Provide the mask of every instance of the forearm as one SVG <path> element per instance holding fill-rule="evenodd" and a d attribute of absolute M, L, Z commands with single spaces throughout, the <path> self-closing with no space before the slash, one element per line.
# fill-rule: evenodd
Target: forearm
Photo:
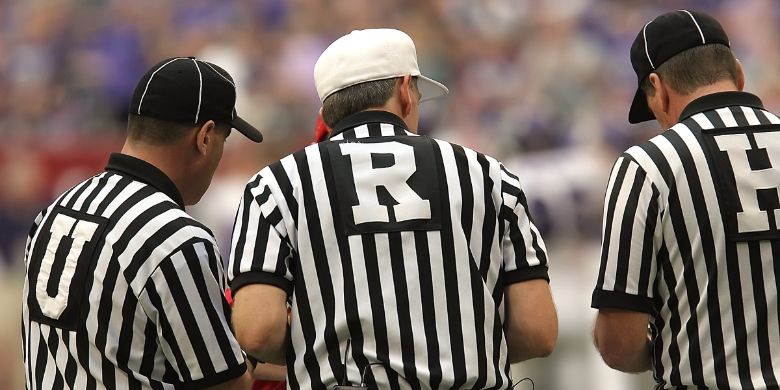
<path fill-rule="evenodd" d="M 284 381 L 286 378 L 286 367 L 281 365 L 272 364 L 264 363 L 258 363 L 253 372 L 254 379 L 259 380 Z"/>

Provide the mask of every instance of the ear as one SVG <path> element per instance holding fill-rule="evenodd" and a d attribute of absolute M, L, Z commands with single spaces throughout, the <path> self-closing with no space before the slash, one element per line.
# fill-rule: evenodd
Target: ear
<path fill-rule="evenodd" d="M 734 59 L 736 60 L 737 70 L 737 87 L 738 91 L 742 91 L 744 90 L 745 82 L 745 78 L 744 71 L 743 67 L 741 63 L 738 59 Z"/>
<path fill-rule="evenodd" d="M 648 97 L 648 105 L 657 109 L 664 113 L 668 113 L 669 111 L 670 101 L 669 88 L 666 83 L 664 83 L 656 73 L 651 73 L 648 77 L 648 79 L 655 91 L 654 95 Z"/>
<path fill-rule="evenodd" d="M 203 155 L 207 154 L 209 149 L 213 143 L 216 135 L 216 125 L 213 120 L 209 120 L 202 125 L 197 131 L 196 136 L 196 150 L 198 154 Z"/>
<path fill-rule="evenodd" d="M 401 109 L 402 117 L 406 117 L 412 111 L 414 102 L 412 96 L 413 92 L 411 83 L 412 75 L 404 75 L 400 80 L 397 88 L 399 96 L 399 101 Z"/>

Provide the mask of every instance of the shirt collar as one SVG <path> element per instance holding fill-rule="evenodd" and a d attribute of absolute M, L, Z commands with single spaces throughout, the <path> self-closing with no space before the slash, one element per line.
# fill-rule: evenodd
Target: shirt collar
<path fill-rule="evenodd" d="M 132 156 L 119 153 L 112 153 L 104 170 L 118 172 L 150 185 L 168 196 L 176 202 L 183 211 L 184 205 L 183 199 L 179 191 L 171 179 L 164 173 L 152 164 Z"/>
<path fill-rule="evenodd" d="M 337 123 L 329 138 L 364 124 L 371 123 L 388 123 L 401 128 L 408 130 L 407 126 L 401 118 L 394 114 L 386 111 L 374 110 L 369 110 L 356 113 L 346 117 Z"/>
<path fill-rule="evenodd" d="M 746 106 L 760 109 L 764 109 L 762 102 L 757 96 L 746 92 L 730 91 L 719 92 L 703 96 L 696 99 L 691 102 L 685 107 L 680 116 L 680 122 L 689 117 L 702 112 L 709 111 L 724 107 L 733 106 Z"/>

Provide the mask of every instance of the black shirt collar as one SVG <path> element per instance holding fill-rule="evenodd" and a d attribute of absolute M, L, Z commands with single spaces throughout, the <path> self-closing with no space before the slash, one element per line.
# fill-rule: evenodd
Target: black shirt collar
<path fill-rule="evenodd" d="M 364 111 L 353 114 L 343 119 L 336 124 L 329 138 L 364 124 L 371 123 L 387 123 L 408 130 L 407 126 L 403 120 L 395 114 L 386 111 L 372 110 Z"/>
<path fill-rule="evenodd" d="M 183 211 L 184 205 L 183 199 L 179 191 L 171 179 L 164 173 L 156 167 L 149 163 L 135 157 L 119 153 L 112 153 L 106 166 L 105 170 L 118 172 L 150 185 L 168 196 L 176 202 Z"/>
<path fill-rule="evenodd" d="M 685 119 L 698 113 L 714 110 L 720 108 L 731 106 L 746 106 L 760 109 L 764 109 L 762 102 L 757 96 L 746 92 L 728 91 L 710 94 L 697 98 L 688 104 L 681 113 L 679 121 L 683 121 Z"/>

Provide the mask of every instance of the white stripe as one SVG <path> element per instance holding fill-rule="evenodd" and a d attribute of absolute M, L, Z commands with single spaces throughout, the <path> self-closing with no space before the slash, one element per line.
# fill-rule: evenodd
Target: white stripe
<path fill-rule="evenodd" d="M 176 271 L 183 290 L 190 298 L 188 302 L 194 316 L 198 320 L 195 325 L 198 329 L 197 333 L 202 337 L 210 360 L 214 366 L 215 372 L 221 372 L 227 370 L 229 366 L 222 353 L 216 331 L 210 324 L 208 312 L 212 311 L 219 314 L 222 308 L 215 308 L 212 301 L 199 299 L 199 290 L 208 289 L 208 297 L 220 297 L 221 293 L 214 279 L 208 276 L 213 275 L 208 266 L 208 255 L 203 244 L 199 243 L 194 246 L 200 260 L 200 264 L 187 265 L 188 260 L 180 251 L 170 258 Z M 191 266 L 195 267 L 200 266 L 206 285 L 197 285 L 189 268 Z M 222 327 L 219 332 L 223 335 L 233 334 Z M 180 331 L 186 334 L 186 329 L 178 329 L 174 328 L 174 332 Z M 183 326 L 193 326 L 187 323 L 182 323 Z M 227 321 L 219 321 L 224 325 Z M 213 306 L 207 309 L 207 305 Z"/>
<path fill-rule="evenodd" d="M 742 106 L 741 109 L 749 125 L 760 125 L 760 121 L 757 116 L 755 110 L 749 107 Z"/>
<path fill-rule="evenodd" d="M 415 237 L 415 233 L 411 231 L 401 232 L 402 247 L 404 263 L 405 275 L 400 275 L 400 277 L 405 277 L 408 288 L 409 312 L 412 330 L 414 337 L 414 350 L 415 360 L 419 362 L 428 362 L 428 356 L 427 341 L 424 324 L 424 318 L 423 307 L 419 299 L 422 295 L 419 270 L 418 265 L 418 261 L 407 261 L 410 259 L 416 259 L 419 257 L 416 251 Z M 423 383 L 430 383 L 430 370 L 420 370 L 418 378 Z M 433 340 L 434 344 L 438 341 Z"/>
<path fill-rule="evenodd" d="M 711 121 L 707 118 L 705 114 L 701 113 L 700 113 L 693 115 L 692 118 L 702 129 L 703 130 L 709 130 L 714 128 L 714 126 Z"/>
<path fill-rule="evenodd" d="M 643 35 L 645 51 L 648 60 L 652 68 L 655 69 L 655 65 L 654 65 L 652 60 L 650 57 L 648 49 L 646 31 L 647 26 L 653 21 L 649 21 L 643 28 Z"/>
<path fill-rule="evenodd" d="M 726 127 L 737 127 L 738 124 L 731 111 L 729 108 L 720 108 L 715 110 L 720 117 Z"/>
<path fill-rule="evenodd" d="M 779 118 L 774 114 L 767 111 L 762 111 L 767 119 L 773 124 L 780 124 L 780 118 Z"/>
<path fill-rule="evenodd" d="M 401 346 L 401 335 L 399 323 L 398 308 L 398 301 L 396 291 L 396 280 L 402 279 L 405 275 L 397 275 L 393 273 L 392 262 L 396 259 L 391 259 L 390 252 L 389 233 L 374 233 L 377 261 L 377 270 L 379 273 L 379 286 L 373 286 L 381 292 L 382 306 L 384 307 L 386 324 L 396 324 L 396 326 L 386 326 L 386 339 L 388 347 L 388 359 L 391 364 L 391 368 L 397 372 L 403 372 L 403 356 Z"/>
<path fill-rule="evenodd" d="M 355 128 L 354 129 L 354 133 L 356 138 L 366 138 L 369 136 L 368 127 L 367 125 L 362 125 Z"/>
<path fill-rule="evenodd" d="M 685 10 L 679 10 L 683 12 L 684 12 L 690 16 L 690 17 L 693 21 L 700 35 L 702 40 L 702 44 L 706 44 L 706 41 L 702 31 L 698 23 L 694 17 L 689 11 Z"/>
<path fill-rule="evenodd" d="M 324 244 L 332 287 L 334 302 L 334 316 L 333 323 L 336 336 L 339 341 L 339 356 L 344 356 L 346 345 L 346 340 L 350 338 L 349 330 L 347 322 L 345 298 L 345 293 L 339 293 L 345 291 L 344 273 L 342 267 L 341 255 L 338 244 L 337 229 L 333 220 L 333 212 L 330 207 L 330 200 L 325 180 L 315 180 L 311 182 L 316 195 L 314 199 L 315 205 L 306 205 L 307 210 L 314 206 L 318 213 L 320 224 L 320 230 Z M 325 178 L 324 169 L 318 147 L 305 148 L 311 178 Z M 291 230 L 295 228 L 292 224 L 286 229 Z"/>
<path fill-rule="evenodd" d="M 98 193 L 98 194 L 89 206 L 87 210 L 87 214 L 93 214 L 96 212 L 97 208 L 105 199 L 108 193 L 114 188 L 115 188 L 120 179 L 120 175 L 112 175 Z M 101 179 L 105 177 L 106 173 L 104 173 L 95 179 Z"/>
<path fill-rule="evenodd" d="M 607 260 L 602 288 L 603 290 L 614 291 L 615 287 L 617 271 L 618 255 L 620 249 L 621 243 L 620 237 L 623 220 L 625 213 L 633 213 L 635 210 L 627 210 L 626 205 L 629 198 L 625 195 L 631 193 L 631 187 L 638 168 L 636 164 L 630 163 L 624 175 L 624 179 L 618 193 L 618 197 L 612 200 L 614 203 L 614 211 L 612 223 L 610 230 L 610 238 L 609 247 L 605 248 L 608 252 Z"/>
<path fill-rule="evenodd" d="M 181 59 L 185 59 L 181 57 L 177 57 L 172 59 L 164 64 L 154 71 L 147 82 L 147 83 L 141 97 L 137 110 L 137 114 L 141 116 L 141 109 L 143 102 L 143 101 L 148 90 L 150 84 L 157 72 L 158 72 L 166 66 L 171 63 L 175 61 Z"/>
<path fill-rule="evenodd" d="M 467 373 L 474 373 L 478 372 L 476 352 L 477 348 L 477 336 L 483 332 L 475 332 L 474 326 L 475 322 L 474 299 L 469 277 L 471 273 L 470 266 L 469 249 L 466 244 L 465 238 L 466 234 L 462 229 L 461 219 L 462 213 L 472 211 L 462 209 L 463 197 L 454 151 L 451 145 L 445 142 L 439 141 L 442 161 L 445 170 L 444 174 L 447 184 L 450 205 L 452 205 L 450 212 L 451 224 L 453 239 L 454 258 L 447 260 L 454 263 L 458 287 L 458 301 L 461 313 L 460 319 L 461 331 L 465 360 L 465 368 Z M 462 386 L 469 388 L 473 386 L 476 376 L 472 375 Z M 521 227 L 522 232 L 527 232 Z M 524 235 L 524 239 L 529 238 Z"/>
<path fill-rule="evenodd" d="M 82 207 L 87 198 L 91 195 L 95 188 L 98 184 L 98 179 L 94 177 L 91 179 L 89 179 L 85 182 L 88 183 L 87 187 L 81 194 L 74 204 L 72 209 L 77 210 L 81 210 Z"/>
<path fill-rule="evenodd" d="M 430 231 L 428 234 L 428 243 L 432 283 L 434 294 L 433 293 L 436 333 L 438 338 L 439 352 L 439 362 L 441 363 L 442 381 L 439 386 L 441 388 L 450 388 L 453 384 L 453 377 L 450 373 L 454 370 L 453 366 L 452 349 L 450 348 L 451 338 L 449 330 L 448 314 L 446 292 L 445 294 L 444 263 L 445 259 L 442 258 L 441 243 L 441 232 L 437 231 Z M 451 261 L 451 259 L 446 259 L 446 261 Z"/>
<path fill-rule="evenodd" d="M 389 136 L 393 136 L 395 133 L 393 124 L 383 123 L 381 124 L 380 125 L 381 135 L 384 137 Z"/>
<path fill-rule="evenodd" d="M 752 271 L 753 265 L 751 261 L 741 261 L 738 270 L 741 287 L 741 292 L 745 325 L 747 331 L 745 335 L 745 344 L 743 345 L 751 359 L 749 359 L 749 372 L 758 375 L 751 375 L 752 385 L 756 388 L 761 388 L 766 386 L 762 382 L 761 367 L 762 361 L 758 358 L 759 354 L 758 345 L 759 345 L 758 332 L 754 330 L 759 324 L 757 317 L 757 312 L 759 305 L 755 300 L 753 285 L 759 283 L 763 283 L 765 279 L 753 280 L 752 275 Z M 749 247 L 747 243 L 742 242 L 737 244 L 738 259 L 750 259 Z M 769 269 L 762 268 L 762 272 L 765 274 L 773 268 L 772 262 L 766 262 L 762 261 L 759 265 L 769 265 Z M 767 315 L 767 319 L 773 316 L 773 307 L 769 306 Z M 764 259 L 772 259 L 771 251 L 768 257 L 761 257 Z M 759 245 L 758 252 L 763 252 Z M 726 339 L 733 342 L 733 339 Z M 751 308 L 751 301 L 753 304 Z"/>
<path fill-rule="evenodd" d="M 199 88 L 198 97 L 198 103 L 196 111 L 194 123 L 198 123 L 199 118 L 199 114 L 201 107 L 202 97 L 202 93 L 203 85 L 202 76 L 197 60 L 194 59 L 192 60 L 195 65 L 196 69 L 198 73 Z"/>

